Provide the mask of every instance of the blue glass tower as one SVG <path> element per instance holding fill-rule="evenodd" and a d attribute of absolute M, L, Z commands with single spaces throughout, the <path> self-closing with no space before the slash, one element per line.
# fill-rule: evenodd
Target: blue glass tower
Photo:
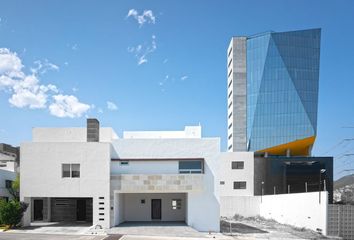
<path fill-rule="evenodd" d="M 234 37 L 231 42 L 228 51 L 229 112 L 229 139 L 228 143 L 230 151 L 245 151 L 264 152 L 277 155 L 289 154 L 294 155 L 309 155 L 316 136 L 317 126 L 317 119 L 320 49 L 320 43 L 321 29 L 316 29 L 286 32 L 269 32 L 248 37 Z"/>

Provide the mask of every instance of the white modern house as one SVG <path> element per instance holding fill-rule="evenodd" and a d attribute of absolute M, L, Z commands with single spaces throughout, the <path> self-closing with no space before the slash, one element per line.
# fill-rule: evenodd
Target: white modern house
<path fill-rule="evenodd" d="M 186 127 L 184 131 L 150 132 L 124 132 L 123 138 L 119 138 L 111 128 L 100 128 L 97 119 L 88 119 L 87 128 L 33 128 L 32 141 L 21 144 L 21 199 L 30 205 L 23 219 L 25 225 L 38 221 L 66 221 L 70 222 L 85 221 L 100 225 L 106 228 L 114 227 L 124 222 L 159 221 L 181 221 L 200 231 L 219 231 L 220 210 L 219 191 L 220 182 L 219 175 L 221 169 L 225 186 L 233 189 L 234 181 L 244 182 L 243 178 L 234 179 L 225 176 L 237 170 L 231 168 L 231 153 L 220 154 L 220 138 L 201 138 L 201 126 Z M 252 190 L 251 183 L 246 183 L 246 190 L 241 188 L 236 191 L 247 193 Z M 230 167 L 230 172 L 223 170 L 223 166 L 220 162 L 220 158 L 225 158 L 226 165 Z M 245 164 L 246 169 L 237 169 L 240 173 L 253 167 Z"/>

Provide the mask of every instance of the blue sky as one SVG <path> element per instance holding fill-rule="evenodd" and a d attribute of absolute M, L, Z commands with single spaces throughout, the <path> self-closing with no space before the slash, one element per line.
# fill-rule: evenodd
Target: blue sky
<path fill-rule="evenodd" d="M 120 136 L 123 130 L 180 130 L 186 125 L 202 124 L 204 136 L 220 136 L 222 140 L 222 150 L 226 150 L 226 51 L 231 35 L 249 35 L 270 30 L 277 31 L 286 31 L 322 27 L 319 111 L 318 120 L 318 135 L 314 151 L 315 155 L 336 155 L 335 177 L 343 175 L 345 169 L 354 169 L 353 157 L 342 155 L 354 153 L 354 141 L 341 141 L 354 136 L 354 128 L 343 128 L 343 126 L 354 126 L 354 71 L 354 1 L 310 1 L 306 0 L 288 1 L 200 1 L 50 1 L 38 0 L 34 1 L 0 0 L 0 52 L 3 57 L 0 69 L 3 79 L 0 85 L 0 141 L 16 145 L 31 138 L 31 128 L 38 126 L 48 127 L 63 126 L 85 126 L 85 116 L 97 117 L 103 126 L 112 126 Z M 9 79 L 27 79 L 21 84 L 12 83 Z M 5 83 L 4 70 L 12 72 Z"/>

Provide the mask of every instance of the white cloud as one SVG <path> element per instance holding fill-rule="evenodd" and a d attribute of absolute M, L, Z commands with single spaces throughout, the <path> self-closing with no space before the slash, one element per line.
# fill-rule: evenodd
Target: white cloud
<path fill-rule="evenodd" d="M 74 51 L 78 50 L 78 46 L 79 45 L 75 44 L 71 46 L 71 49 Z"/>
<path fill-rule="evenodd" d="M 54 101 L 53 103 L 49 105 L 49 110 L 52 115 L 63 118 L 64 117 L 69 117 L 71 118 L 80 117 L 90 109 L 90 105 L 79 102 L 79 101 L 75 96 L 71 95 L 64 95 L 58 94 L 60 95 L 54 95 L 53 97 Z"/>
<path fill-rule="evenodd" d="M 142 63 L 147 63 L 148 61 L 147 56 L 156 51 L 157 48 L 156 37 L 155 35 L 152 35 L 151 43 L 148 45 L 144 45 L 140 44 L 135 47 L 128 47 L 127 49 L 130 53 L 134 54 L 137 60 L 137 64 L 140 65 L 144 64 Z"/>
<path fill-rule="evenodd" d="M 187 77 L 189 76 L 185 75 L 180 78 L 182 81 L 183 81 L 189 78 Z"/>
<path fill-rule="evenodd" d="M 110 101 L 105 102 L 107 103 L 107 109 L 108 109 L 112 111 L 116 111 L 118 108 L 116 104 Z"/>
<path fill-rule="evenodd" d="M 21 60 L 17 55 L 16 53 L 12 53 L 9 49 L 5 48 L 0 48 L 0 73 L 1 77 L 3 75 L 7 76 L 11 78 L 15 77 L 16 78 L 20 78 L 24 76 L 23 72 L 22 71 L 23 66 Z"/>
<path fill-rule="evenodd" d="M 9 103 L 13 106 L 18 108 L 43 109 L 48 107 L 48 101 L 53 102 L 49 96 L 53 96 L 54 100 L 54 103 L 50 104 L 51 109 L 50 110 L 53 115 L 58 116 L 78 117 L 82 115 L 82 113 L 87 111 L 90 107 L 87 108 L 88 105 L 78 102 L 76 97 L 72 96 L 68 96 L 65 98 L 60 98 L 59 90 L 56 85 L 50 84 L 41 84 L 39 77 L 49 70 L 59 70 L 58 66 L 49 62 L 48 60 L 35 62 L 35 67 L 30 69 L 32 74 L 26 74 L 23 70 L 24 67 L 21 60 L 15 52 L 11 52 L 8 48 L 0 48 L 0 90 L 10 94 Z M 62 114 L 62 111 L 64 108 L 65 114 Z"/>
<path fill-rule="evenodd" d="M 156 19 L 152 11 L 153 10 L 144 10 L 142 14 L 140 16 L 138 12 L 138 11 L 134 9 L 130 9 L 127 14 L 126 18 L 132 17 L 138 22 L 139 26 L 140 27 L 141 27 L 146 23 L 150 23 L 155 24 Z"/>
<path fill-rule="evenodd" d="M 52 63 L 50 63 L 46 58 L 43 62 L 39 60 L 35 61 L 34 64 L 37 65 L 33 68 L 31 68 L 31 72 L 34 74 L 44 74 L 49 70 L 54 70 L 58 71 L 59 69 L 60 68 L 56 65 Z"/>

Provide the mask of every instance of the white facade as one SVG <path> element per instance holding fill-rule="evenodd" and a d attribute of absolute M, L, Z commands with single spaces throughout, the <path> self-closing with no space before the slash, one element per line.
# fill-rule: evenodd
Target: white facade
<path fill-rule="evenodd" d="M 220 193 L 220 197 L 229 196 L 254 196 L 254 156 L 253 152 L 224 152 L 220 154 L 219 162 L 220 161 L 219 175 Z M 245 182 L 245 188 L 239 189 L 235 189 L 234 185 L 241 182 Z"/>
<path fill-rule="evenodd" d="M 151 139 L 164 138 L 162 139 L 171 138 L 201 138 L 201 126 L 186 126 L 184 130 L 185 131 L 124 131 L 123 134 L 123 138 L 128 139 L 128 138 L 141 139 Z"/>
<path fill-rule="evenodd" d="M 85 201 L 86 212 L 85 217 L 92 221 L 93 225 L 98 224 L 106 228 L 115 226 L 125 221 L 151 221 L 159 217 L 159 221 L 183 221 L 200 231 L 219 231 L 219 201 L 217 175 L 220 150 L 220 138 L 200 138 L 201 127 L 186 127 L 184 135 L 176 132 L 166 133 L 130 133 L 120 140 L 111 128 L 100 128 L 99 136 L 100 142 L 86 142 L 86 128 L 33 128 L 33 141 L 21 144 L 21 200 L 28 202 L 30 205 L 24 217 L 24 224 L 28 225 L 35 220 L 46 221 L 52 221 L 57 218 L 64 219 L 72 219 L 79 218 L 75 208 L 79 209 L 79 201 Z M 79 177 L 75 177 L 73 169 L 79 165 Z M 64 174 L 67 165 L 69 168 L 69 178 Z M 191 170 L 182 166 L 191 166 Z M 92 211 L 92 216 L 87 211 Z M 200 166 L 196 168 L 193 164 Z"/>
<path fill-rule="evenodd" d="M 10 199 L 13 197 L 12 196 L 9 192 L 6 186 L 6 181 L 14 181 L 16 178 L 16 169 L 15 156 L 10 155 L 6 154 L 0 152 L 0 199 Z"/>

